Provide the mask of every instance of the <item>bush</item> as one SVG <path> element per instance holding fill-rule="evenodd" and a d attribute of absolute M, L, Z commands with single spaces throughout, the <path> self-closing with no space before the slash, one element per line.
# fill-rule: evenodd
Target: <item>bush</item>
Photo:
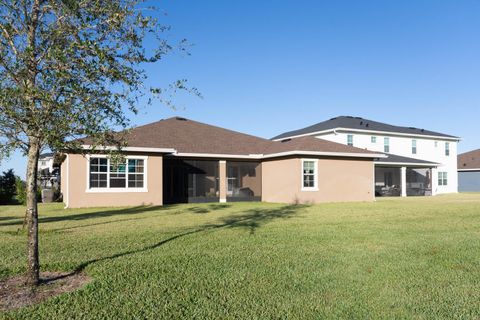
<path fill-rule="evenodd" d="M 23 205 L 26 203 L 26 187 L 25 183 L 20 177 L 16 177 L 16 193 L 17 197 L 16 197 L 18 202 Z"/>
<path fill-rule="evenodd" d="M 16 184 L 16 199 L 19 204 L 24 205 L 26 204 L 26 184 L 20 177 L 16 177 L 15 186 Z M 38 203 L 42 201 L 41 189 L 38 185 L 36 195 Z"/>
<path fill-rule="evenodd" d="M 11 204 L 13 201 L 14 196 L 16 193 L 16 178 L 12 168 L 9 170 L 2 173 L 4 174 L 0 176 L 0 204 Z"/>

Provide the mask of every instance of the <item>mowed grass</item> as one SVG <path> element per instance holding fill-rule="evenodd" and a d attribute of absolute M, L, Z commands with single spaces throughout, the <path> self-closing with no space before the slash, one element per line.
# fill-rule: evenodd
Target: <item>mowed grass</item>
<path fill-rule="evenodd" d="M 0 318 L 50 319 L 187 318 L 207 319 L 220 318 L 266 319 L 355 318 L 480 319 L 480 194 L 460 194 L 427 198 L 381 199 L 374 203 L 351 203 L 298 206 L 262 203 L 198 204 L 153 207 L 77 209 L 64 210 L 61 204 L 40 205 L 40 257 L 43 271 L 65 271 L 82 270 L 93 278 L 92 282 L 78 291 L 62 295 L 35 306 L 0 314 Z M 23 214 L 23 207 L 0 207 L 0 279 L 25 272 L 25 232 L 20 231 Z"/>

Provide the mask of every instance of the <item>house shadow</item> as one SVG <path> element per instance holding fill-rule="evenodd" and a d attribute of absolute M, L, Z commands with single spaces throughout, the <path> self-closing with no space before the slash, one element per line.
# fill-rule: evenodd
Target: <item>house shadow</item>
<path fill-rule="evenodd" d="M 222 218 L 215 223 L 201 225 L 200 227 L 173 236 L 148 246 L 141 248 L 117 253 L 107 256 L 86 261 L 77 266 L 71 273 L 60 276 L 63 278 L 77 274 L 85 270 L 89 266 L 96 263 L 104 261 L 112 260 L 126 256 L 153 250 L 183 237 L 208 231 L 223 229 L 232 229 L 236 228 L 248 230 L 250 235 L 254 235 L 257 229 L 273 221 L 283 219 L 288 219 L 298 215 L 298 213 L 305 209 L 308 205 L 293 204 L 271 209 L 259 208 L 252 209 L 241 213 Z M 58 278 L 53 279 L 57 280 Z"/>

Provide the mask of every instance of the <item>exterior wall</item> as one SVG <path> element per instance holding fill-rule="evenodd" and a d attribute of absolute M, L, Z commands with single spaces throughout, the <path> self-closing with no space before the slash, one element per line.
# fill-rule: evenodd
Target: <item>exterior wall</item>
<path fill-rule="evenodd" d="M 290 158 L 286 159 L 266 161 L 262 163 L 262 201 L 270 202 L 293 203 L 297 202 L 306 203 L 338 202 L 357 201 L 374 201 L 374 164 L 372 160 L 318 159 L 318 169 L 317 174 L 318 190 L 312 191 L 306 191 L 302 190 L 302 158 Z"/>
<path fill-rule="evenodd" d="M 89 207 L 122 206 L 155 205 L 162 205 L 163 193 L 163 160 L 162 156 L 156 155 L 151 155 L 146 159 L 147 163 L 146 192 L 137 192 L 111 191 L 93 192 L 89 190 L 87 185 L 88 167 L 88 161 L 86 157 L 76 154 L 69 154 L 62 165 L 62 190 L 66 206 L 70 208 Z"/>
<path fill-rule="evenodd" d="M 438 163 L 440 164 L 434 174 L 433 179 L 438 181 L 438 172 L 448 172 L 448 186 L 440 186 L 436 185 L 436 190 L 433 192 L 437 194 L 446 193 L 454 193 L 458 192 L 457 159 L 457 148 L 458 142 L 454 140 L 450 140 L 426 138 L 421 136 L 416 137 L 379 134 L 341 131 L 337 131 L 337 133 L 330 133 L 322 135 L 318 135 L 315 137 L 343 144 L 347 144 L 347 134 L 353 134 L 353 147 L 364 148 L 369 150 L 383 152 L 384 150 L 384 137 L 389 137 L 390 141 L 390 153 L 402 156 Z M 417 154 L 412 154 L 412 140 L 417 140 Z M 450 142 L 450 156 L 445 156 L 445 143 Z M 376 143 L 371 142 L 371 136 L 377 137 Z M 434 146 L 437 141 L 437 147 Z"/>
<path fill-rule="evenodd" d="M 53 165 L 54 161 L 53 157 L 47 157 L 49 158 L 44 158 L 39 160 L 38 163 L 38 169 L 39 171 L 45 169 L 49 169 L 50 173 L 53 169 Z"/>
<path fill-rule="evenodd" d="M 67 167 L 68 169 L 68 160 L 69 162 L 68 155 L 67 156 L 61 165 L 61 174 L 60 189 L 63 197 L 63 201 L 66 205 L 68 202 L 68 193 L 67 195 L 68 187 L 67 183 L 68 179 L 68 175 L 69 173 Z"/>
<path fill-rule="evenodd" d="M 477 171 L 462 171 L 458 172 L 459 182 L 459 191 L 462 192 L 480 192 L 480 169 Z"/>

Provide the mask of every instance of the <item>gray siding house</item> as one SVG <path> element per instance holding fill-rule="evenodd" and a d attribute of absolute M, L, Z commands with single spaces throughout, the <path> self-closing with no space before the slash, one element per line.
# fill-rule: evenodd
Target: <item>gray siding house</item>
<path fill-rule="evenodd" d="M 461 192 L 480 192 L 480 149 L 468 152 L 458 155 L 458 168 L 459 190 Z"/>

